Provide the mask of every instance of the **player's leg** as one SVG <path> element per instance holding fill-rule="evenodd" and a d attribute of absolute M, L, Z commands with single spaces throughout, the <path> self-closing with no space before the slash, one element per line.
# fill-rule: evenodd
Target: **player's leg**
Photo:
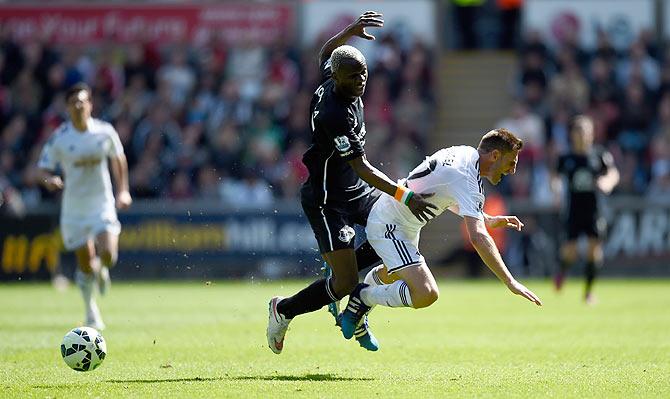
<path fill-rule="evenodd" d="M 434 303 L 439 298 L 439 290 L 434 277 L 425 263 L 404 268 L 394 273 L 396 280 L 390 284 L 386 284 L 377 286 L 370 286 L 361 290 L 361 297 L 367 305 L 379 305 L 391 307 L 412 307 L 416 309 L 427 307 Z"/>
<path fill-rule="evenodd" d="M 345 248 L 322 254 L 323 259 L 327 262 L 332 271 L 332 276 L 318 280 L 291 297 L 283 299 L 277 306 L 279 312 L 289 319 L 298 315 L 315 311 L 332 302 L 340 299 L 348 294 L 356 285 L 358 280 L 355 251 L 351 248 Z"/>
<path fill-rule="evenodd" d="M 101 330 L 105 327 L 95 299 L 95 288 L 96 272 L 99 268 L 95 254 L 95 248 L 93 240 L 89 239 L 81 246 L 74 250 L 77 263 L 77 269 L 75 272 L 75 281 L 81 292 L 85 307 L 85 325 Z"/>
<path fill-rule="evenodd" d="M 598 271 L 602 266 L 604 257 L 603 252 L 602 241 L 596 237 L 589 237 L 588 242 L 588 251 L 585 272 L 585 290 L 584 295 L 585 301 L 589 304 L 595 304 L 595 298 L 592 291 L 594 282 L 597 275 Z"/>
<path fill-rule="evenodd" d="M 376 265 L 381 262 L 381 258 L 380 258 L 366 239 L 355 251 L 356 261 L 358 270 L 359 272 Z M 340 300 L 329 303 L 328 306 L 328 311 L 334 316 L 337 325 L 339 325 L 339 318 L 340 310 L 339 308 Z M 328 263 L 324 261 L 324 277 L 328 278 L 328 277 L 332 276 L 332 270 L 328 265 Z"/>
<path fill-rule="evenodd" d="M 377 351 L 380 347 L 379 342 L 369 327 L 367 313 L 359 322 L 354 332 L 354 336 L 359 345 L 365 349 L 371 351 Z M 356 249 L 356 260 L 359 272 L 372 267 L 368 275 L 378 268 L 372 266 L 376 265 L 381 262 L 381 258 L 377 254 L 367 240 Z M 341 326 L 339 307 L 334 315 L 336 318 L 336 325 Z M 372 281 L 368 284 L 376 285 L 376 282 Z M 329 311 L 336 311 L 330 309 L 333 304 L 329 305 Z"/>
<path fill-rule="evenodd" d="M 101 264 L 103 267 L 110 268 L 114 266 L 118 259 L 118 233 L 117 233 L 106 230 L 96 236 L 96 242 Z"/>
<path fill-rule="evenodd" d="M 566 276 L 569 270 L 576 262 L 578 258 L 578 254 L 577 241 L 574 239 L 567 241 L 561 246 L 560 253 L 560 260 L 559 269 L 554 278 L 554 285 L 556 290 L 560 291 L 563 285 Z"/>
<path fill-rule="evenodd" d="M 425 265 L 425 260 L 418 250 L 418 232 L 405 232 L 397 229 L 397 225 L 373 223 L 369 223 L 366 230 L 370 244 L 381 258 L 391 274 L 404 269 Z M 379 304 L 392 307 L 413 307 L 412 300 L 408 283 L 400 279 L 389 284 L 378 285 L 372 286 L 366 283 L 359 284 L 349 296 L 349 301 L 341 319 L 342 331 L 345 338 L 349 339 L 353 334 L 356 326 L 366 312 L 370 310 L 372 306 Z M 383 269 L 376 268 L 365 278 L 383 282 L 382 278 L 390 280 L 379 273 L 383 273 Z M 418 305 L 427 306 L 429 301 L 428 297 L 421 296 Z M 416 283 L 417 296 L 421 294 L 417 278 Z M 423 274 L 425 278 L 426 267 Z"/>
<path fill-rule="evenodd" d="M 267 332 L 268 346 L 277 354 L 282 353 L 285 334 L 292 319 L 298 315 L 315 311 L 332 302 L 340 299 L 347 294 L 356 284 L 358 280 L 355 253 L 352 247 L 321 254 L 332 270 L 332 276 L 319 279 L 289 298 L 275 297 L 270 300 L 269 307 L 269 318 Z"/>
<path fill-rule="evenodd" d="M 364 283 L 373 286 L 388 284 L 391 284 L 397 280 L 400 279 L 397 274 L 389 274 L 385 265 L 382 264 L 372 268 L 366 275 L 364 279 Z"/>
<path fill-rule="evenodd" d="M 111 285 L 111 280 L 109 272 L 109 268 L 113 267 L 116 263 L 118 258 L 118 232 L 114 230 L 106 229 L 96 236 L 96 246 L 98 250 L 99 260 L 101 265 L 98 275 L 97 273 L 98 286 L 101 294 L 108 292 Z"/>
<path fill-rule="evenodd" d="M 298 315 L 315 311 L 330 303 L 338 300 L 349 293 L 358 281 L 357 269 L 353 238 L 353 230 L 347 223 L 346 216 L 335 210 L 322 207 L 315 207 L 303 204 L 303 208 L 313 230 L 323 258 L 332 270 L 332 276 L 317 280 L 291 297 L 275 297 L 270 300 L 267 334 L 268 344 L 273 351 L 278 354 L 283 350 L 283 342 L 286 331 L 291 320 Z"/>

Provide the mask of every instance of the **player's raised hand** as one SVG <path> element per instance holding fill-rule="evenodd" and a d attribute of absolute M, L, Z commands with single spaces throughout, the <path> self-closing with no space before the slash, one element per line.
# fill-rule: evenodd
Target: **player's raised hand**
<path fill-rule="evenodd" d="M 60 176 L 50 176 L 45 178 L 42 182 L 45 187 L 50 191 L 54 191 L 63 189 L 64 185 L 63 181 Z"/>
<path fill-rule="evenodd" d="M 517 281 L 513 279 L 507 286 L 514 294 L 519 295 L 525 298 L 539 306 L 542 306 L 542 303 L 538 296 L 522 284 Z"/>
<path fill-rule="evenodd" d="M 353 22 L 348 28 L 351 35 L 360 37 L 367 40 L 375 40 L 374 36 L 367 33 L 366 30 L 367 27 L 383 27 L 384 20 L 382 14 L 374 11 L 366 11 Z"/>
<path fill-rule="evenodd" d="M 488 227 L 495 228 L 503 227 L 515 229 L 520 232 L 525 225 L 515 216 L 491 216 L 487 218 L 486 223 Z"/>
<path fill-rule="evenodd" d="M 435 217 L 435 213 L 431 209 L 438 210 L 437 206 L 433 205 L 425 199 L 432 197 L 435 193 L 421 194 L 415 192 L 411 198 L 410 198 L 408 206 L 410 210 L 420 221 L 424 221 L 428 222 L 431 218 Z"/>
<path fill-rule="evenodd" d="M 116 205 L 117 209 L 127 209 L 132 203 L 132 198 L 129 192 L 127 191 L 122 191 L 116 194 Z"/>

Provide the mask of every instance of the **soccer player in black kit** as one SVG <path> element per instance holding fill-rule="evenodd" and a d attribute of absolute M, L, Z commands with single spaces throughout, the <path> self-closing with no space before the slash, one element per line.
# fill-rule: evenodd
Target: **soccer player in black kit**
<path fill-rule="evenodd" d="M 619 182 L 619 173 L 613 162 L 612 155 L 602 147 L 594 145 L 593 121 L 585 116 L 577 116 L 570 123 L 571 152 L 559 158 L 557 172 L 566 178 L 568 199 L 566 217 L 567 238 L 560 250 L 561 267 L 554 279 L 556 289 L 561 290 L 567 270 L 578 260 L 578 239 L 583 235 L 587 236 L 588 246 L 585 273 L 586 283 L 584 297 L 587 304 L 593 304 L 595 299 L 592 293 L 592 287 L 598 269 L 603 265 L 603 236 L 606 227 L 598 205 L 598 193 L 609 194 Z"/>
<path fill-rule="evenodd" d="M 383 27 L 383 17 L 379 13 L 368 11 L 324 44 L 319 55 L 321 81 L 313 96 L 310 107 L 312 142 L 302 159 L 309 171 L 309 177 L 301 190 L 301 204 L 316 237 L 321 255 L 332 270 L 332 276 L 318 280 L 291 297 L 275 297 L 270 300 L 267 334 L 268 346 L 278 355 L 283 349 L 284 337 L 290 321 L 298 315 L 315 311 L 349 294 L 358 283 L 358 262 L 379 259 L 367 242 L 354 252 L 354 224 L 365 225 L 371 207 L 380 195 L 390 195 L 407 205 L 416 217 L 425 220 L 435 215 L 430 209 L 435 207 L 426 201 L 430 194 L 421 195 L 396 184 L 367 161 L 364 150 L 366 134 L 362 99 L 368 76 L 367 66 L 364 56 L 354 47 L 345 45 L 348 39 L 355 36 L 370 40 L 375 38 L 366 32 L 366 27 Z"/>

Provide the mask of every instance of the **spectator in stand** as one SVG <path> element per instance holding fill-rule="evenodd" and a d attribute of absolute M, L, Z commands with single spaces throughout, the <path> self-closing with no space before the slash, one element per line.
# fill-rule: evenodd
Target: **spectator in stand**
<path fill-rule="evenodd" d="M 585 111 L 589 100 L 589 88 L 588 83 L 576 62 L 572 53 L 567 51 L 564 51 L 559 54 L 559 72 L 552 77 L 549 86 L 549 105 L 551 110 L 557 109 L 560 104 L 565 104 L 575 113 L 581 113 Z"/>
<path fill-rule="evenodd" d="M 485 0 L 452 0 L 452 5 L 454 10 L 455 22 L 459 38 L 459 43 L 457 47 L 463 49 L 473 49 L 477 48 L 479 44 L 478 35 L 476 27 L 478 19 L 479 10 L 485 5 Z"/>
<path fill-rule="evenodd" d="M 632 81 L 641 79 L 645 89 L 654 92 L 659 88 L 660 80 L 660 72 L 658 62 L 649 55 L 644 43 L 640 40 L 636 40 L 632 45 L 629 52 L 629 57 L 621 62 L 617 72 L 618 74 L 618 80 L 621 86 L 625 87 L 629 86 Z"/>
<path fill-rule="evenodd" d="M 651 199 L 661 201 L 667 201 L 670 196 L 670 139 L 666 136 L 656 136 L 651 147 L 651 181 L 648 189 L 647 194 Z"/>
<path fill-rule="evenodd" d="M 518 100 L 513 103 L 511 115 L 495 124 L 496 128 L 505 128 L 515 133 L 524 143 L 524 150 L 523 152 L 531 156 L 541 151 L 545 143 L 545 139 L 544 126 L 541 118 L 537 115 L 529 111 L 528 106 L 523 102 Z"/>
<path fill-rule="evenodd" d="M 504 49 L 512 49 L 516 47 L 518 39 L 521 19 L 521 13 L 524 1 L 522 0 L 496 0 L 496 3 L 499 9 L 501 30 L 499 48 Z"/>
<path fill-rule="evenodd" d="M 198 185 L 183 189 L 184 175 L 211 183 L 214 177 L 237 183 L 243 188 L 256 187 L 256 203 L 265 204 L 278 198 L 294 201 L 305 175 L 303 166 L 297 156 L 312 137 L 307 113 L 317 77 L 312 68 L 303 69 L 302 61 L 311 64 L 316 56 L 313 49 L 298 50 L 285 44 L 283 37 L 273 44 L 261 45 L 248 40 L 229 45 L 216 36 L 196 44 L 174 43 L 136 43 L 121 47 L 113 41 L 78 46 L 49 44 L 34 41 L 19 45 L 2 29 L 0 33 L 0 132 L 13 133 L 17 126 L 23 126 L 19 147 L 6 154 L 4 166 L 12 168 L 4 174 L 29 207 L 54 197 L 34 184 L 36 158 L 49 133 L 62 123 L 65 112 L 64 91 L 72 82 L 84 79 L 93 87 L 94 115 L 114 123 L 127 150 L 132 195 L 138 198 L 156 198 L 172 193 L 173 198 L 222 197 Z M 379 119 L 367 121 L 367 129 L 380 131 L 379 152 L 389 143 L 406 147 L 401 157 L 413 160 L 394 165 L 395 178 L 406 174 L 423 147 L 427 130 L 432 128 L 433 89 L 431 52 L 424 43 L 398 39 L 398 34 L 390 32 L 370 50 L 371 86 L 386 86 L 378 106 Z M 257 168 L 255 177 L 243 171 L 242 164 Z M 408 129 L 406 121 L 413 118 L 421 120 Z M 398 107 L 398 116 L 390 112 Z M 210 172 L 212 165 L 218 172 Z"/>

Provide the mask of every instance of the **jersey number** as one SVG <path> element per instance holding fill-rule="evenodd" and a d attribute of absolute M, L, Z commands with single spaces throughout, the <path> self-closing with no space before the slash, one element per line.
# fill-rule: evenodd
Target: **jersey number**
<path fill-rule="evenodd" d="M 323 86 L 319 86 L 315 92 L 315 95 L 317 95 L 319 99 L 318 100 L 314 107 L 315 108 L 317 107 L 321 100 L 325 89 L 324 88 Z M 315 119 L 319 112 L 319 111 L 315 109 L 312 113 L 311 118 L 311 124 L 312 132 L 314 132 L 315 128 Z"/>
<path fill-rule="evenodd" d="M 433 171 L 434 171 L 437 165 L 437 160 L 433 159 L 428 162 L 428 167 L 422 170 L 416 172 L 412 174 L 408 177 L 408 180 L 411 180 L 421 178 L 428 175 L 429 174 Z"/>

